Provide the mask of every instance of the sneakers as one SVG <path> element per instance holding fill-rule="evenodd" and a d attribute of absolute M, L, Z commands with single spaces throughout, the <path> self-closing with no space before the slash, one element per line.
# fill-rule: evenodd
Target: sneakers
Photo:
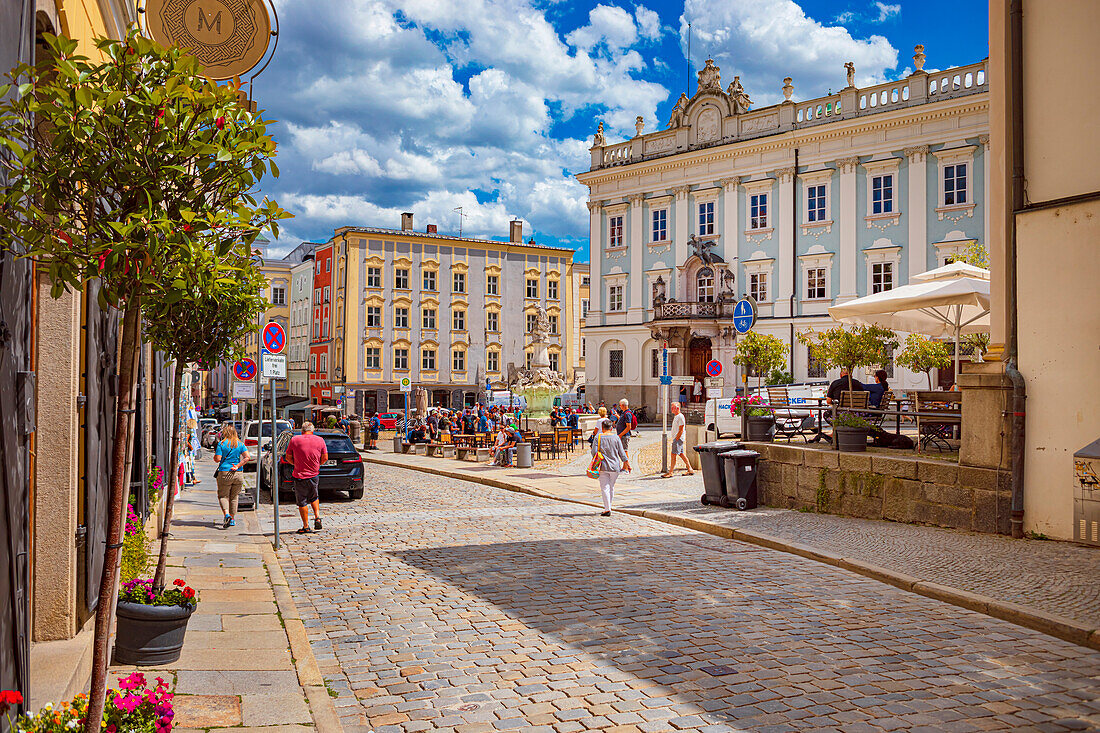
<path fill-rule="evenodd" d="M 231 518 L 228 521 L 228 526 L 231 527 L 235 526 L 235 519 Z"/>
<path fill-rule="evenodd" d="M 609 517 L 611 516 L 611 512 L 609 511 L 605 511 L 600 514 L 601 517 Z"/>
<path fill-rule="evenodd" d="M 233 521 L 229 515 L 225 515 L 223 525 L 223 529 L 227 529 L 228 527 L 233 525 Z"/>
<path fill-rule="evenodd" d="M 322 528 L 322 523 L 320 519 L 321 518 L 315 518 L 314 523 L 314 529 L 317 530 L 321 530 Z"/>

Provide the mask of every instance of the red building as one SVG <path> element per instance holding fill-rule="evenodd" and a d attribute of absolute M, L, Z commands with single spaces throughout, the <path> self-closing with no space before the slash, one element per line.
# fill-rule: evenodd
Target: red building
<path fill-rule="evenodd" d="M 331 381 L 333 336 L 332 329 L 332 281 L 333 249 L 332 244 L 318 246 L 315 251 L 310 344 L 309 371 L 310 396 L 312 404 L 335 404 Z"/>

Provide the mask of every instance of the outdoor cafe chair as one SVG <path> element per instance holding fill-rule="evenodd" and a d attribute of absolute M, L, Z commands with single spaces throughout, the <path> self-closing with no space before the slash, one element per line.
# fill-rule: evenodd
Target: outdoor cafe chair
<path fill-rule="evenodd" d="M 916 402 L 918 442 L 918 452 L 931 446 L 937 450 L 948 452 L 954 450 L 948 441 L 956 425 L 961 427 L 961 392 L 916 392 Z M 942 417 L 938 415 L 934 417 L 920 417 L 924 413 L 942 413 Z"/>

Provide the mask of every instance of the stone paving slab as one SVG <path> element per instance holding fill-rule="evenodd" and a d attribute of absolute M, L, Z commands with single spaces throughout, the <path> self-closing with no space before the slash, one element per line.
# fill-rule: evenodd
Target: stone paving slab
<path fill-rule="evenodd" d="M 1100 654 L 1038 632 L 909 592 L 809 559 L 623 514 L 607 518 L 557 502 L 462 481 L 373 466 L 367 469 L 368 494 L 362 501 L 326 504 L 325 532 L 288 538 L 282 565 L 321 672 L 337 695 L 334 705 L 346 730 L 678 730 L 1021 730 L 1100 729 Z"/>
<path fill-rule="evenodd" d="M 656 475 L 640 476 L 622 475 L 616 487 L 616 507 L 671 515 L 736 531 L 752 532 L 786 545 L 796 543 L 821 552 L 880 567 L 924 581 L 1060 617 L 1100 630 L 1100 549 L 1067 542 L 1013 539 L 1002 536 L 971 533 L 935 527 L 762 507 L 742 512 L 700 505 L 701 471 L 695 475 L 663 479 Z M 472 470 L 485 466 L 441 458 L 366 451 L 363 458 L 368 462 L 446 472 L 474 481 L 488 480 L 518 490 L 531 490 L 567 500 L 599 505 L 598 487 L 574 464 L 575 475 L 519 469 L 493 468 L 486 473 Z"/>

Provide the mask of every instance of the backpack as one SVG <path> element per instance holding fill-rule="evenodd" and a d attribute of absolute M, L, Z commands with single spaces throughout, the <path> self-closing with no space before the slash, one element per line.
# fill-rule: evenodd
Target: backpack
<path fill-rule="evenodd" d="M 638 426 L 638 422 L 637 418 L 635 414 L 632 410 L 628 410 L 631 420 L 631 431 L 636 430 Z"/>

